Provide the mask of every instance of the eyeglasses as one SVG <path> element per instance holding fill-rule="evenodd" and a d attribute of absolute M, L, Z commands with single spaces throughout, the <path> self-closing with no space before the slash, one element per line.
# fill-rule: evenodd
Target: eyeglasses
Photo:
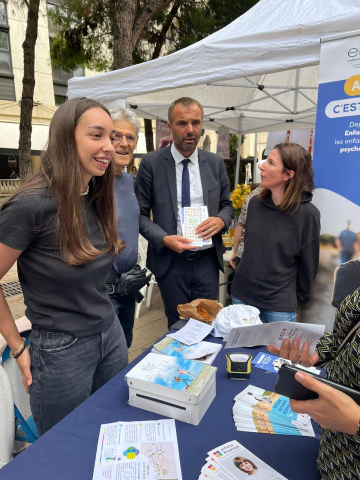
<path fill-rule="evenodd" d="M 114 133 L 111 138 L 112 142 L 114 143 L 118 143 L 122 141 L 123 137 L 125 137 L 126 141 L 128 144 L 132 144 L 136 143 L 138 137 L 131 134 L 126 135 L 122 135 L 117 133 Z"/>

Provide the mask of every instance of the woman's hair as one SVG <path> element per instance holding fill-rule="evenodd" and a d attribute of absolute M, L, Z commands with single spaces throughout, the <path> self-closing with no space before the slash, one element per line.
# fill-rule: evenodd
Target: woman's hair
<path fill-rule="evenodd" d="M 56 228 L 56 233 L 59 247 L 65 262 L 71 265 L 81 265 L 92 260 L 101 253 L 113 250 L 115 255 L 119 254 L 125 246 L 117 237 L 113 189 L 114 172 L 112 161 L 103 176 L 93 177 L 89 184 L 89 199 L 93 204 L 100 228 L 104 236 L 104 245 L 108 246 L 103 250 L 98 250 L 91 245 L 84 232 L 82 220 L 82 205 L 80 192 L 83 187 L 81 169 L 75 139 L 75 129 L 81 116 L 88 110 L 94 108 L 101 108 L 110 116 L 109 112 L 103 105 L 96 101 L 82 97 L 69 100 L 59 107 L 51 121 L 47 149 L 41 154 L 41 163 L 39 171 L 23 183 L 21 187 L 9 198 L 9 200 L 23 191 L 33 195 L 38 190 L 46 188 L 57 200 Z"/>
<path fill-rule="evenodd" d="M 121 106 L 119 107 L 113 108 L 110 110 L 110 114 L 113 121 L 117 121 L 118 120 L 122 121 L 126 121 L 134 125 L 136 130 L 136 135 L 139 136 L 141 125 L 140 121 L 136 114 L 129 108 L 126 108 Z"/>
<path fill-rule="evenodd" d="M 134 168 L 136 173 L 137 171 L 137 167 L 134 165 L 133 165 L 131 170 L 134 170 Z"/>
<path fill-rule="evenodd" d="M 247 462 L 252 465 L 254 469 L 257 469 L 256 465 L 250 460 L 244 457 L 235 457 L 233 460 L 234 465 L 240 470 L 246 473 L 250 473 L 248 471 L 242 468 L 241 469 L 242 462 L 246 461 Z"/>
<path fill-rule="evenodd" d="M 310 153 L 306 151 L 303 147 L 295 143 L 280 143 L 275 146 L 273 150 L 278 149 L 283 165 L 284 172 L 291 170 L 294 171 L 294 175 L 285 185 L 284 196 L 279 206 L 281 211 L 285 211 L 291 214 L 296 212 L 300 205 L 302 192 L 312 192 L 314 186 L 312 164 L 312 159 Z M 269 194 L 269 190 L 264 187 L 259 194 L 259 198 L 262 200 Z"/>

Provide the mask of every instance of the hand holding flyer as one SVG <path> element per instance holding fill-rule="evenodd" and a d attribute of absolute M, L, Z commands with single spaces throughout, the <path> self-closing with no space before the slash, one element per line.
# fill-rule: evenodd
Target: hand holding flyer
<path fill-rule="evenodd" d="M 182 233 L 184 237 L 194 241 L 189 245 L 194 246 L 199 246 L 212 245 L 212 239 L 205 240 L 199 237 L 196 233 L 196 227 L 200 225 L 204 221 L 209 218 L 207 206 L 197 206 L 193 207 L 185 207 L 181 209 L 181 213 Z"/>
<path fill-rule="evenodd" d="M 304 342 L 308 342 L 310 347 L 310 355 L 314 353 L 316 345 L 326 329 L 324 325 L 305 324 L 286 322 L 275 322 L 259 325 L 250 325 L 232 329 L 229 334 L 225 348 L 230 348 L 247 347 L 263 345 L 271 345 L 280 348 L 282 342 L 286 337 L 291 341 L 296 338 L 300 343 L 299 352 L 301 352 Z"/>

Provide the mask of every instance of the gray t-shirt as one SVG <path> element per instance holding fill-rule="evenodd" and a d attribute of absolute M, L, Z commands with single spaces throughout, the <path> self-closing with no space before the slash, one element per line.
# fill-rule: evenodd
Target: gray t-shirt
<path fill-rule="evenodd" d="M 26 315 L 33 324 L 50 331 L 65 331 L 77 336 L 85 336 L 106 330 L 114 320 L 115 314 L 107 293 L 106 282 L 114 257 L 111 252 L 101 254 L 93 260 L 81 266 L 71 266 L 64 262 L 57 245 L 55 234 L 56 200 L 45 189 L 37 192 L 22 192 L 5 204 L 0 212 L 0 243 L 22 252 L 18 259 L 18 273 L 24 296 L 24 302 L 27 308 Z M 103 250 L 106 246 L 105 240 L 98 223 L 96 215 L 87 195 L 79 198 L 83 205 L 83 217 L 85 234 L 90 242 L 95 248 Z"/>

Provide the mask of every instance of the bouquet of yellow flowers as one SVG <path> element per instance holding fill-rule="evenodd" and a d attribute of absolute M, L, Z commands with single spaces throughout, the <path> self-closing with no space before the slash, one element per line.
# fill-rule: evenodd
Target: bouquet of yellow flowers
<path fill-rule="evenodd" d="M 230 197 L 232 203 L 235 210 L 240 210 L 242 206 L 245 199 L 251 191 L 251 187 L 248 185 L 243 184 L 241 185 L 238 184 L 236 189 L 234 189 Z"/>

